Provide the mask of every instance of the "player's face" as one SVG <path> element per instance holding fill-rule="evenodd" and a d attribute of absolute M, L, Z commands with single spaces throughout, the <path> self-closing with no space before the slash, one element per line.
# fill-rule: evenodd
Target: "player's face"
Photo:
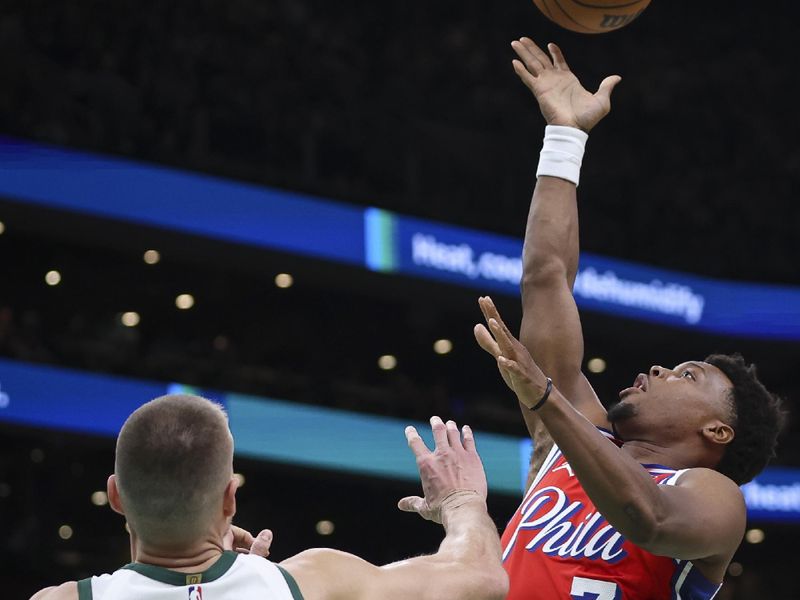
<path fill-rule="evenodd" d="M 724 373 L 712 365 L 704 362 L 691 361 L 682 363 L 671 369 L 659 366 L 652 366 L 648 373 L 639 373 L 632 386 L 620 391 L 620 402 L 609 411 L 608 417 L 624 439 L 626 430 L 657 427 L 665 429 L 678 436 L 689 431 L 695 431 L 711 419 L 719 419 L 726 423 L 730 421 L 731 408 L 728 394 L 733 385 Z"/>

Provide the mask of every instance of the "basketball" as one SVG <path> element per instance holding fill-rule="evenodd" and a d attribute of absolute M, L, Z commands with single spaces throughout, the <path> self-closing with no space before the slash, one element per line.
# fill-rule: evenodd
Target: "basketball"
<path fill-rule="evenodd" d="M 534 0 L 535 4 L 546 17 L 557 24 L 569 30 L 581 33 L 605 33 L 626 26 L 639 16 L 651 2 L 649 0 Z"/>

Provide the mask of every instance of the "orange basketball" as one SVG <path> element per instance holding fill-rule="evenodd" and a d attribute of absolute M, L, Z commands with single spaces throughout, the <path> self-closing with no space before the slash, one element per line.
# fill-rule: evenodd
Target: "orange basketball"
<path fill-rule="evenodd" d="M 581 33 L 603 33 L 618 29 L 628 24 L 641 14 L 650 3 L 650 0 L 534 0 L 535 4 L 544 15 L 557 24 L 567 29 Z"/>

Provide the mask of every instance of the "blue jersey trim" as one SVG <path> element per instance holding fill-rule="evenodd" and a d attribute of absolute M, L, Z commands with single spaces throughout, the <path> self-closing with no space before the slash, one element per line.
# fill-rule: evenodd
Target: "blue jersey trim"
<path fill-rule="evenodd" d="M 694 565 L 691 561 L 680 560 L 676 560 L 676 569 L 670 583 L 671 595 L 671 600 L 711 600 L 717 593 L 721 587 L 721 584 L 715 584 L 706 579 Z"/>

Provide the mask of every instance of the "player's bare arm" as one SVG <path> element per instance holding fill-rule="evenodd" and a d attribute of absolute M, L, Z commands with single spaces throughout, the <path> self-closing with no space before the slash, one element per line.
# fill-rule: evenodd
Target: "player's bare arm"
<path fill-rule="evenodd" d="M 503 599 L 507 591 L 507 577 L 500 563 L 501 549 L 496 527 L 487 514 L 485 501 L 487 490 L 485 476 L 471 430 L 466 426 L 460 433 L 454 422 L 443 423 L 437 416 L 431 422 L 436 447 L 432 453 L 412 426 L 406 429 L 407 441 L 416 458 L 425 497 L 407 497 L 398 502 L 401 510 L 416 512 L 425 518 L 444 525 L 446 536 L 436 554 L 414 558 L 379 567 L 350 554 L 330 549 L 317 549 L 304 552 L 283 562 L 282 566 L 294 576 L 306 600 L 414 599 Z"/>
<path fill-rule="evenodd" d="M 744 498 L 734 482 L 718 472 L 703 468 L 689 469 L 674 486 L 659 486 L 637 460 L 603 436 L 592 423 L 579 413 L 554 386 L 549 398 L 536 413 L 564 455 L 592 502 L 612 526 L 633 543 L 654 554 L 694 561 L 710 581 L 721 581 L 726 567 L 743 536 L 746 517 Z M 475 333 L 485 347 L 490 336 L 500 352 L 495 355 L 498 366 L 512 386 L 521 404 L 529 409 L 537 405 L 546 390 L 547 378 L 525 347 L 508 330 L 500 318 L 488 319 L 488 328 L 477 324 Z"/>
<path fill-rule="evenodd" d="M 520 338 L 535 359 L 579 410 L 596 425 L 607 425 L 603 408 L 581 370 L 583 355 L 583 339 L 579 316 L 572 294 L 572 288 L 577 273 L 579 248 L 576 185 L 564 179 L 545 175 L 538 178 L 528 218 L 523 255 L 523 271 L 522 286 L 523 314 Z M 606 77 L 595 94 L 587 91 L 571 71 L 560 49 L 554 44 L 548 45 L 549 55 L 528 38 L 522 38 L 511 45 L 519 58 L 512 61 L 515 72 L 534 95 L 547 124 L 575 128 L 587 133 L 610 111 L 610 93 L 620 80 L 618 76 Z M 530 433 L 542 451 L 549 439 L 535 416 L 522 410 Z"/>
<path fill-rule="evenodd" d="M 41 590 L 33 595 L 29 600 L 78 600 L 78 593 L 77 582 L 73 581 L 66 582 L 58 586 L 50 587 Z"/>

